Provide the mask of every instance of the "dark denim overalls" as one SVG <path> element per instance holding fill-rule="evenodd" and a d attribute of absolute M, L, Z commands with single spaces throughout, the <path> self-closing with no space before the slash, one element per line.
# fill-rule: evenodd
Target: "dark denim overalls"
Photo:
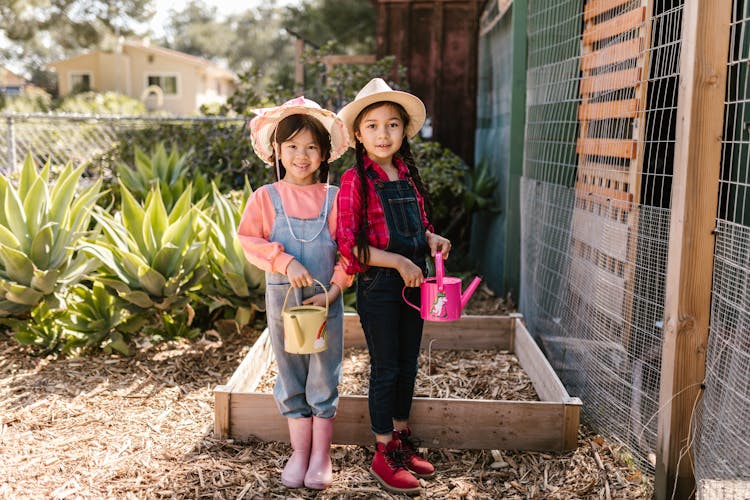
<path fill-rule="evenodd" d="M 372 432 L 376 434 L 391 434 L 393 427 L 392 420 L 408 420 L 414 389 L 423 323 L 419 312 L 407 305 L 402 298 L 404 282 L 396 269 L 380 267 L 370 267 L 366 272 L 359 274 L 357 282 L 357 307 L 369 350 L 371 365 L 368 398 Z M 382 204 L 389 233 L 389 242 L 384 250 L 404 255 L 426 271 L 425 258 L 428 248 L 414 187 L 408 180 L 382 181 L 373 170 L 368 169 L 367 174 L 374 184 Z M 406 297 L 418 306 L 420 302 L 419 288 L 407 288 Z"/>

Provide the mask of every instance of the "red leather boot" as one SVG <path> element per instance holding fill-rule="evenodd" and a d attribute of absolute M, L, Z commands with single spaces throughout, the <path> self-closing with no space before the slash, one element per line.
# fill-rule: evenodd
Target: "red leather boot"
<path fill-rule="evenodd" d="M 376 443 L 376 451 L 372 461 L 370 471 L 386 490 L 396 493 L 403 493 L 408 494 L 420 492 L 420 485 L 418 480 L 405 467 L 403 460 L 403 453 L 400 440 L 392 440 L 386 445 L 382 443 Z"/>
<path fill-rule="evenodd" d="M 430 478 L 434 476 L 434 466 L 417 452 L 418 445 L 411 436 L 411 431 L 408 427 L 399 431 L 394 430 L 392 439 L 401 441 L 404 459 L 404 463 L 407 469 L 411 471 L 416 476 L 420 478 Z"/>

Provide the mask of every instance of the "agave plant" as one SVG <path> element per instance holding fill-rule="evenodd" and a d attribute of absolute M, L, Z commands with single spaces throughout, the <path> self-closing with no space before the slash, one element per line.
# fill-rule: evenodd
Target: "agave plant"
<path fill-rule="evenodd" d="M 189 294 L 200 285 L 205 272 L 204 251 L 208 229 L 201 221 L 201 204 L 191 204 L 192 188 L 188 185 L 168 213 L 157 185 L 147 196 L 144 205 L 140 205 L 127 188 L 121 185 L 121 210 L 113 216 L 100 207 L 95 207 L 94 216 L 101 228 L 102 236 L 96 239 L 91 239 L 82 246 L 83 251 L 102 262 L 102 267 L 95 279 L 112 289 L 136 311 L 156 310 L 161 311 L 185 306 L 190 300 Z"/>
<path fill-rule="evenodd" d="M 63 168 L 54 184 L 49 185 L 50 165 L 48 161 L 39 172 L 30 153 L 25 159 L 17 189 L 6 176 L 0 176 L 0 280 L 0 316 L 25 315 L 43 301 L 50 300 L 52 304 L 60 299 L 56 295 L 62 288 L 79 280 L 97 264 L 76 253 L 77 244 L 88 230 L 93 208 L 100 195 L 101 179 L 76 194 L 76 189 L 85 165 L 75 168 L 69 163 Z"/>
<path fill-rule="evenodd" d="M 191 180 L 190 163 L 193 156 L 193 150 L 183 153 L 174 145 L 168 153 L 163 144 L 159 142 L 148 155 L 141 148 L 135 147 L 134 162 L 134 168 L 121 162 L 117 171 L 119 182 L 123 185 L 140 201 L 144 201 L 154 187 L 158 186 L 167 210 L 171 210 L 175 202 L 185 190 L 188 184 L 192 183 L 192 193 L 196 200 L 200 199 L 210 192 L 210 186 L 203 176 L 197 175 Z"/>
<path fill-rule="evenodd" d="M 102 283 L 94 282 L 91 288 L 79 284 L 69 288 L 66 298 L 66 307 L 59 321 L 65 328 L 64 352 L 76 354 L 86 350 L 101 349 L 106 353 L 116 351 L 125 355 L 131 355 L 129 344 L 130 337 L 141 330 L 147 323 L 147 319 L 144 315 L 133 314 L 126 308 L 123 299 L 110 293 Z"/>
<path fill-rule="evenodd" d="M 237 230 L 244 206 L 251 192 L 246 179 L 243 195 L 239 202 L 233 202 L 222 195 L 216 185 L 212 183 L 214 204 L 211 218 L 207 220 L 211 230 L 208 245 L 208 258 L 210 277 L 210 288 L 205 292 L 211 298 L 210 311 L 225 306 L 236 311 L 234 320 L 241 326 L 247 324 L 253 319 L 255 311 L 263 309 L 263 300 L 265 288 L 265 279 L 264 272 L 247 261 L 237 235 Z"/>

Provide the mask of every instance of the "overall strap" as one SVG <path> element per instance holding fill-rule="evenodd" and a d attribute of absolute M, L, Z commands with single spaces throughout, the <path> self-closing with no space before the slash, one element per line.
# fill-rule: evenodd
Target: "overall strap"
<path fill-rule="evenodd" d="M 267 184 L 266 188 L 271 198 L 275 212 L 277 216 L 281 215 L 285 215 L 282 201 L 280 196 L 277 190 L 272 184 Z"/>
<path fill-rule="evenodd" d="M 339 189 L 337 186 L 328 185 L 326 192 L 326 197 L 320 211 L 319 217 L 323 217 L 327 218 L 327 215 L 331 213 L 336 194 Z"/>

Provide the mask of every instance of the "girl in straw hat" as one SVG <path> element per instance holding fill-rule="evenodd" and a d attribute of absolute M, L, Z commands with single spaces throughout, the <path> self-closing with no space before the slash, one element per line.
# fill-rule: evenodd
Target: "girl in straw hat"
<path fill-rule="evenodd" d="M 356 166 L 346 171 L 341 178 L 337 235 L 340 251 L 348 261 L 347 272 L 357 273 L 357 308 L 367 342 L 371 364 L 368 400 L 372 431 L 377 445 L 370 470 L 387 490 L 402 493 L 417 493 L 420 485 L 416 477 L 432 477 L 434 466 L 417 454 L 408 423 L 416 375 L 423 323 L 419 313 L 402 300 L 403 288 L 410 301 L 418 303 L 420 286 L 426 274 L 426 255 L 428 251 L 434 256 L 439 249 L 446 259 L 451 247 L 449 240 L 434 233 L 426 215 L 425 205 L 429 200 L 410 150 L 408 139 L 416 135 L 425 120 L 425 108 L 421 100 L 409 93 L 392 90 L 381 78 L 369 82 L 338 115 L 346 125 L 356 152 Z"/>
<path fill-rule="evenodd" d="M 279 367 L 273 394 L 279 409 L 287 419 L 293 452 L 281 475 L 282 484 L 290 488 L 305 487 L 323 490 L 332 483 L 332 466 L 329 453 L 338 401 L 338 386 L 341 374 L 343 328 L 343 305 L 341 293 L 354 279 L 345 270 L 345 263 L 338 259 L 335 239 L 337 218 L 336 205 L 337 188 L 327 184 L 329 163 L 348 149 L 348 133 L 334 113 L 323 109 L 313 101 L 300 97 L 276 107 L 257 110 L 249 125 L 253 147 L 259 157 L 276 168 L 277 182 L 260 187 L 249 198 L 239 225 L 238 234 L 247 259 L 266 272 L 266 312 L 272 348 Z M 285 351 L 282 321 L 282 308 L 290 286 L 294 288 L 297 303 L 326 306 L 326 291 L 330 305 L 327 319 L 326 350 L 312 354 L 291 354 Z M 325 291 L 316 281 L 329 287 Z"/>

